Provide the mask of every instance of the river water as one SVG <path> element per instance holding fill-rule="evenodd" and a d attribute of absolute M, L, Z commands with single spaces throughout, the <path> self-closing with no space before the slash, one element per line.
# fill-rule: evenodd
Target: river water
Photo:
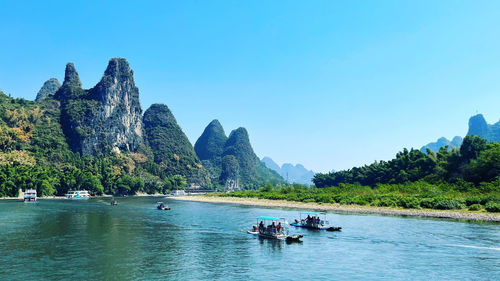
<path fill-rule="evenodd" d="M 107 280 L 313 280 L 500 280 L 500 224 L 463 222 L 451 220 L 389 216 L 328 213 L 328 220 L 334 225 L 343 226 L 343 232 L 312 231 L 290 227 L 290 232 L 304 235 L 302 244 L 287 244 L 281 241 L 263 240 L 246 233 L 259 215 L 283 217 L 291 221 L 298 216 L 298 210 L 178 201 L 163 199 L 172 207 L 172 211 L 159 211 L 154 208 L 159 198 L 141 197 L 118 199 L 119 206 L 109 206 L 109 199 L 93 199 L 85 201 L 53 200 L 41 200 L 35 204 L 6 200 L 0 201 L 0 280 L 82 279 Z"/>

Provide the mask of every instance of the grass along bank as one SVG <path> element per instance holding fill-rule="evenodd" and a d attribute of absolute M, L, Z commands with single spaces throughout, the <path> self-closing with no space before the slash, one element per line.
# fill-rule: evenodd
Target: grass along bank
<path fill-rule="evenodd" d="M 479 221 L 500 222 L 500 214 L 494 213 L 463 211 L 412 209 L 405 209 L 385 207 L 377 207 L 353 205 L 345 205 L 326 203 L 308 203 L 292 201 L 234 197 L 226 196 L 219 196 L 213 194 L 209 195 L 192 196 L 176 197 L 170 197 L 170 199 L 186 201 L 190 201 L 212 203 L 219 203 L 234 204 L 265 207 L 288 208 L 309 210 L 322 211 L 331 211 L 351 213 L 366 214 L 396 215 L 399 216 L 414 216 L 438 218 L 443 218 L 474 221 Z"/>
<path fill-rule="evenodd" d="M 371 207 L 385 207 L 407 209 L 417 209 L 448 210 L 495 213 L 500 213 L 500 180 L 475 186 L 465 182 L 454 184 L 445 183 L 439 184 L 432 184 L 422 181 L 402 184 L 380 184 L 372 187 L 355 184 L 340 184 L 336 187 L 320 188 L 311 188 L 299 186 L 293 186 L 273 187 L 268 185 L 258 190 L 251 190 L 212 195 L 212 196 L 267 199 L 272 200 L 283 200 L 297 202 L 347 205 L 355 205 Z"/>

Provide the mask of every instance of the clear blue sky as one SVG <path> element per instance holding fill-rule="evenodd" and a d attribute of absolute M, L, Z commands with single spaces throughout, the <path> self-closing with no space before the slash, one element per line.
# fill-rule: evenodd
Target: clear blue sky
<path fill-rule="evenodd" d="M 269 156 L 280 164 L 285 162 L 300 163 L 316 171 L 338 170 L 391 158 L 404 147 L 419 147 L 442 136 L 449 138 L 466 133 L 468 118 L 477 112 L 483 113 L 489 123 L 496 122 L 500 117 L 500 1 L 157 1 L 95 1 L 0 1 L 0 89 L 14 96 L 32 99 L 45 80 L 54 76 L 62 81 L 66 62 L 74 62 L 84 86 L 89 89 L 99 81 L 110 57 L 126 57 L 134 71 L 144 111 L 151 103 L 166 103 L 193 144 L 211 119 L 219 118 L 227 133 L 240 126 L 247 127 L 255 151 L 260 157 Z"/>

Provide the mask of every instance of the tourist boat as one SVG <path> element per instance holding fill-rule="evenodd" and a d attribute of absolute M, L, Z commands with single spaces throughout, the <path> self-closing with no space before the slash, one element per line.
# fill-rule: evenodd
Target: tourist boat
<path fill-rule="evenodd" d="M 299 216 L 300 218 L 299 220 L 295 219 L 295 222 L 291 223 L 292 226 L 305 228 L 309 229 L 320 230 L 335 231 L 339 231 L 343 228 L 339 227 L 329 226 L 329 222 L 326 219 L 326 213 L 312 212 L 300 212 Z"/>
<path fill-rule="evenodd" d="M 258 235 L 259 237 L 271 239 L 281 240 L 285 240 L 288 242 L 301 242 L 300 239 L 304 236 L 300 235 L 294 235 L 290 236 L 288 233 L 288 227 L 285 226 L 287 223 L 285 219 L 281 218 L 268 217 L 264 216 L 258 216 L 257 219 L 257 226 L 254 225 L 252 229 L 247 231 L 250 234 Z"/>
<path fill-rule="evenodd" d="M 117 201 L 116 200 L 112 200 L 110 203 L 111 206 L 115 206 L 118 205 Z"/>
<path fill-rule="evenodd" d="M 67 195 L 66 193 L 66 198 L 69 199 L 88 199 L 90 198 L 90 194 L 85 190 L 78 190 L 74 191 L 68 191 Z"/>
<path fill-rule="evenodd" d="M 160 210 L 170 210 L 171 208 L 167 206 L 167 205 L 162 202 L 157 202 L 158 206 L 157 204 L 157 209 Z"/>
<path fill-rule="evenodd" d="M 37 191 L 34 189 L 27 189 L 24 193 L 24 202 L 36 202 L 37 198 Z"/>

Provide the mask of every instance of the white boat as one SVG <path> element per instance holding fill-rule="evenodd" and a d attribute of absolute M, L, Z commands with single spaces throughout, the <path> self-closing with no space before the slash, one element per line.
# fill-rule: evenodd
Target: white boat
<path fill-rule="evenodd" d="M 257 226 L 253 226 L 253 230 L 246 231 L 251 234 L 259 235 L 260 237 L 272 239 L 283 240 L 287 239 L 288 235 L 288 227 L 284 226 L 286 222 L 285 219 L 281 218 L 268 217 L 264 216 L 258 216 L 257 219 Z"/>
<path fill-rule="evenodd" d="M 37 198 L 37 191 L 34 189 L 27 189 L 24 193 L 24 202 L 36 202 Z"/>
<path fill-rule="evenodd" d="M 78 190 L 74 191 L 68 191 L 67 195 L 66 193 L 66 198 L 69 199 L 88 199 L 90 198 L 90 194 L 85 190 Z"/>
<path fill-rule="evenodd" d="M 183 190 L 175 190 L 170 194 L 173 196 L 185 196 L 187 195 L 185 191 Z"/>

